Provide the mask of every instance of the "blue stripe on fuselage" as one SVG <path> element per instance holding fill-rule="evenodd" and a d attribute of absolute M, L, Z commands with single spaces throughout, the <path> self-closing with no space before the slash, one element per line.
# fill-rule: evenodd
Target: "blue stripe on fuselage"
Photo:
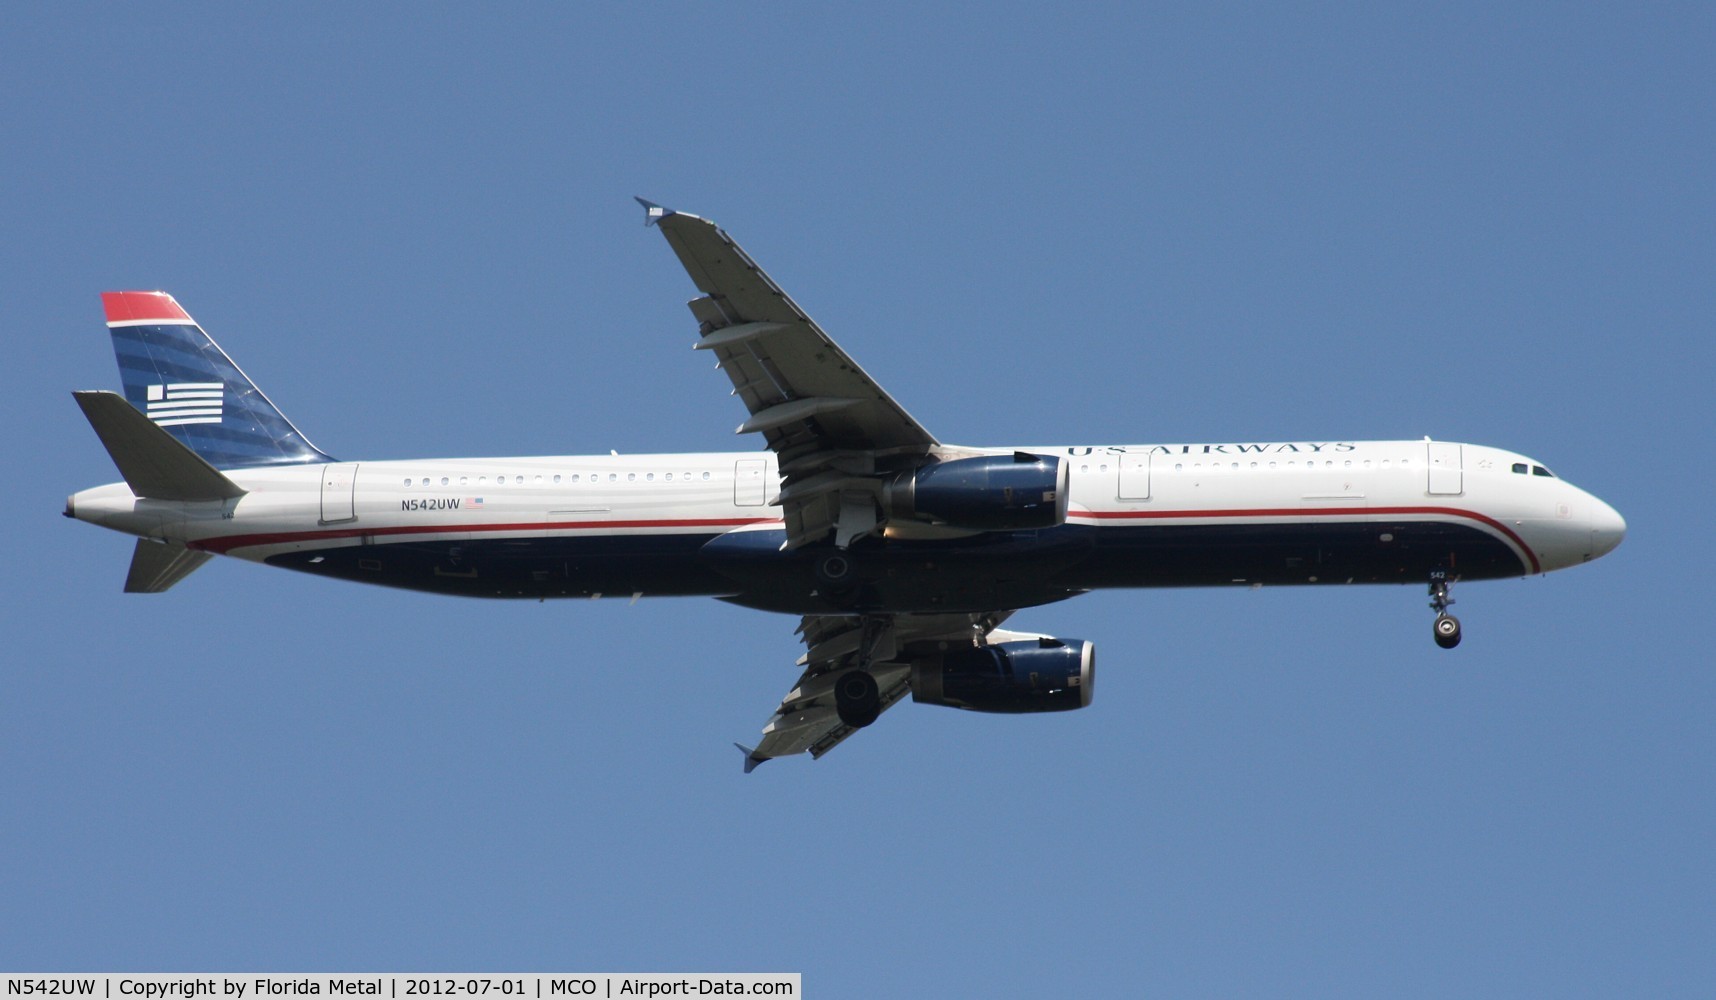
<path fill-rule="evenodd" d="M 818 574 L 819 561 L 836 551 L 824 546 L 781 552 L 784 531 L 563 536 L 443 541 L 412 540 L 287 553 L 267 558 L 270 564 L 356 581 L 466 596 L 547 598 L 604 595 L 717 596 L 752 606 L 792 613 L 983 611 L 1047 604 L 1090 589 L 1250 584 L 1417 583 L 1438 569 L 1466 579 L 1517 577 L 1529 572 L 1511 546 L 1471 524 L 1436 521 L 1321 523 L 1153 524 L 1097 527 L 1074 524 L 1035 532 L 995 533 L 950 542 L 863 542 L 840 554 L 851 563 L 851 575 L 835 586 Z"/>

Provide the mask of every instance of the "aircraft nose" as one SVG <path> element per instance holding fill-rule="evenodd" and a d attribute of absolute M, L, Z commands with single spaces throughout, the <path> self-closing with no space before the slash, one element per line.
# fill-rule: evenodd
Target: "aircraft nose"
<path fill-rule="evenodd" d="M 1591 517 L 1592 549 L 1590 558 L 1595 559 L 1612 551 L 1623 541 L 1626 531 L 1626 523 L 1622 516 L 1612 507 L 1603 501 L 1594 499 Z"/>

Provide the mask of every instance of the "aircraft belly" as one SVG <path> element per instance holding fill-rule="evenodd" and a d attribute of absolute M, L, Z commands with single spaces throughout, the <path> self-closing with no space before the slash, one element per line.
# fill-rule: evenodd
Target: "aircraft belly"
<path fill-rule="evenodd" d="M 1091 589 L 1212 585 L 1420 582 L 1433 570 L 1447 570 L 1464 579 L 1517 577 L 1531 572 L 1514 546 L 1482 527 L 1457 521 L 1081 525 L 933 542 L 867 541 L 843 550 L 817 546 L 783 553 L 781 529 L 708 534 L 690 533 L 514 538 L 448 537 L 312 549 L 270 555 L 266 563 L 325 576 L 433 592 L 488 597 L 715 596 L 746 606 L 793 614 L 913 613 L 982 611 L 1052 603 Z M 843 561 L 839 573 L 829 573 L 831 556 Z"/>
<path fill-rule="evenodd" d="M 1102 527 L 1092 556 L 1069 573 L 1066 584 L 1087 589 L 1138 587 L 1208 586 L 1237 584 L 1420 583 L 1434 570 L 1448 571 L 1464 579 L 1515 578 L 1532 572 L 1514 545 L 1477 525 L 1445 521 L 1357 521 L 1340 523 L 1155 524 Z"/>
<path fill-rule="evenodd" d="M 697 563 L 696 552 L 709 538 L 698 533 L 578 537 L 544 537 L 505 539 L 463 538 L 364 544 L 277 554 L 266 558 L 268 564 L 332 577 L 387 586 L 467 596 L 518 598 L 621 596 L 720 596 L 733 590 L 730 583 Z"/>
<path fill-rule="evenodd" d="M 709 541 L 700 554 L 704 563 L 732 581 L 735 592 L 724 599 L 749 607 L 796 614 L 980 612 L 1040 605 L 1064 599 L 1078 593 L 1053 580 L 1088 555 L 1093 536 L 1088 529 L 1067 526 L 1036 531 L 998 532 L 935 542 L 865 539 L 844 550 L 822 545 L 782 552 L 783 530 L 733 532 Z"/>

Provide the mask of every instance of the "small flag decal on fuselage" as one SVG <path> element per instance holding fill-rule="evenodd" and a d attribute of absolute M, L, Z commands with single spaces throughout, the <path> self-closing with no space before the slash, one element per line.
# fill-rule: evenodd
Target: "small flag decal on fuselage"
<path fill-rule="evenodd" d="M 150 385 L 146 387 L 146 415 L 159 426 L 221 423 L 225 384 L 217 382 L 203 383 L 179 383 Z"/>

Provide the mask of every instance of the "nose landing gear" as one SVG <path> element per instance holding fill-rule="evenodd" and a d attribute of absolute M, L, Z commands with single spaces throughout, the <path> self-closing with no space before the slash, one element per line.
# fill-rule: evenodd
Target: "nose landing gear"
<path fill-rule="evenodd" d="M 1438 613 L 1433 625 L 1434 640 L 1439 647 L 1446 649 L 1454 648 L 1460 643 L 1462 636 L 1462 628 L 1459 619 L 1448 613 L 1447 607 L 1455 602 L 1449 594 L 1451 582 L 1444 571 L 1432 572 L 1429 584 L 1431 600 L 1429 606 Z"/>

